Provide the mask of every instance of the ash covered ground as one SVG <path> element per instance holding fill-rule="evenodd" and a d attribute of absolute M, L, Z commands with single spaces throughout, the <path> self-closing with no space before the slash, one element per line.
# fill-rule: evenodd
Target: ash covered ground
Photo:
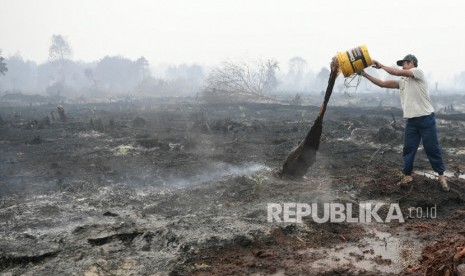
<path fill-rule="evenodd" d="M 329 105 L 323 125 L 323 135 L 316 163 L 303 179 L 283 179 L 276 175 L 290 151 L 304 138 L 318 113 L 320 97 L 315 97 L 314 104 L 300 106 L 278 103 L 210 104 L 191 99 L 151 99 L 106 103 L 63 104 L 67 120 L 61 121 L 56 114 L 56 105 L 3 103 L 0 112 L 0 272 L 4 275 L 372 275 L 441 275 L 458 273 L 464 259 L 454 260 L 454 255 L 465 246 L 465 180 L 462 173 L 465 169 L 465 118 L 456 101 L 454 113 L 445 102 L 437 114 L 439 134 L 452 191 L 443 192 L 431 173 L 430 164 L 421 148 L 416 156 L 414 184 L 401 188 L 396 184 L 400 179 L 403 122 L 400 109 L 379 104 L 362 107 L 349 103 L 354 99 L 336 98 L 331 102 L 344 101 L 346 106 Z M 301 223 L 267 222 L 267 203 L 312 203 L 334 202 L 358 204 L 362 202 L 398 203 L 406 218 L 405 223 L 317 223 L 306 217 Z M 434 217 L 406 217 L 413 210 L 420 208 L 426 214 L 436 206 Z M 378 213 L 384 214 L 388 211 L 383 207 Z"/>

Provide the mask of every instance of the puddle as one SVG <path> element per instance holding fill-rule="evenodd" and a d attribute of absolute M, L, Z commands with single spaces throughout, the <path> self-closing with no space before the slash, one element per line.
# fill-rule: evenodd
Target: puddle
<path fill-rule="evenodd" d="M 368 232 L 368 234 L 372 233 L 374 236 L 362 238 L 358 243 L 350 243 L 332 248 L 314 249 L 304 250 L 299 253 L 311 256 L 325 256 L 309 265 L 313 268 L 324 270 L 333 269 L 347 266 L 351 264 L 358 269 L 363 269 L 369 271 L 379 271 L 387 273 L 399 273 L 406 267 L 410 265 L 414 266 L 419 264 L 419 260 L 421 256 L 421 249 L 422 245 L 413 237 L 409 237 L 407 233 L 393 237 L 390 233 L 373 230 Z"/>
<path fill-rule="evenodd" d="M 432 171 L 414 171 L 415 174 L 422 175 L 428 178 L 432 179 L 436 179 L 438 178 L 438 174 L 436 172 Z M 453 172 L 447 171 L 443 174 L 448 178 L 455 178 L 456 176 Z M 465 179 L 465 174 L 460 174 L 458 177 L 458 178 L 463 179 Z"/>
<path fill-rule="evenodd" d="M 93 131 L 85 132 L 81 132 L 76 135 L 80 138 L 98 138 L 102 136 L 102 133 L 101 133 L 97 131 L 91 130 Z"/>
<path fill-rule="evenodd" d="M 465 155 L 465 150 L 461 149 L 459 150 L 457 150 L 456 153 L 458 155 Z"/>
<path fill-rule="evenodd" d="M 460 147 L 456 147 L 454 148 L 450 148 L 444 149 L 446 152 L 452 155 L 465 155 L 465 149 Z"/>

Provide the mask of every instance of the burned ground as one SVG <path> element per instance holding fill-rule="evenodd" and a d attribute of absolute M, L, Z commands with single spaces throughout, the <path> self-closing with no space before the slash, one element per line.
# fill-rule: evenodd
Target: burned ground
<path fill-rule="evenodd" d="M 303 179 L 278 178 L 277 173 L 290 151 L 304 138 L 319 110 L 317 106 L 296 106 L 276 104 L 205 104 L 189 99 L 159 99 L 122 103 L 64 105 L 67 121 L 49 118 L 56 105 L 3 106 L 0 113 L 0 196 L 0 223 L 3 234 L 0 239 L 0 271 L 14 275 L 245 275 L 399 275 L 444 275 L 448 269 L 453 274 L 464 260 L 453 261 L 457 248 L 464 247 L 464 210 L 465 181 L 462 174 L 465 169 L 464 117 L 459 114 L 438 115 L 438 126 L 452 190 L 446 194 L 431 177 L 429 163 L 421 149 L 415 163 L 416 175 L 412 185 L 399 188 L 402 142 L 402 122 L 400 109 L 385 107 L 329 107 L 323 125 L 323 136 L 316 162 Z M 338 202 L 345 203 L 375 202 L 398 203 L 405 215 L 414 208 L 437 208 L 437 218 L 406 218 L 406 223 L 317 223 L 306 217 L 302 223 L 267 223 L 267 203 L 286 203 Z M 388 211 L 383 208 L 378 213 L 384 214 Z"/>

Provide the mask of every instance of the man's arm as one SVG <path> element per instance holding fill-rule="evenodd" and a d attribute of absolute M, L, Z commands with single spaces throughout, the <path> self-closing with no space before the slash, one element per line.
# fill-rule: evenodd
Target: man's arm
<path fill-rule="evenodd" d="M 386 88 L 399 88 L 398 83 L 396 80 L 386 80 L 384 81 L 376 78 L 370 75 L 363 70 L 361 71 L 362 76 L 366 78 L 374 84 L 381 87 Z"/>
<path fill-rule="evenodd" d="M 386 71 L 388 73 L 392 75 L 398 76 L 411 77 L 413 78 L 414 76 L 412 71 L 410 70 L 400 69 L 392 67 L 386 66 L 375 60 L 373 60 L 373 67 L 374 67 L 378 69 L 382 69 Z"/>

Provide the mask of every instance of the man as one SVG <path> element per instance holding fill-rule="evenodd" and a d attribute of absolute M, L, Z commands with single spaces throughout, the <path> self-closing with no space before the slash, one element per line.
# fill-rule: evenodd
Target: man
<path fill-rule="evenodd" d="M 406 124 L 404 136 L 403 159 L 403 171 L 404 177 L 399 184 L 406 184 L 413 181 L 412 172 L 414 160 L 420 141 L 422 139 L 424 149 L 434 171 L 439 174 L 439 183 L 444 191 L 449 191 L 450 189 L 444 174 L 445 169 L 437 136 L 437 131 L 435 117 L 429 94 L 428 84 L 425 78 L 424 72 L 418 68 L 418 59 L 413 55 L 409 54 L 401 60 L 397 61 L 397 65 L 403 67 L 400 69 L 386 66 L 373 59 L 373 67 L 377 69 L 382 69 L 392 75 L 402 77 L 398 80 L 381 80 L 374 77 L 362 70 L 362 75 L 377 86 L 388 88 L 393 88 L 400 89 L 400 99 L 403 112 L 403 116 L 406 120 Z"/>

